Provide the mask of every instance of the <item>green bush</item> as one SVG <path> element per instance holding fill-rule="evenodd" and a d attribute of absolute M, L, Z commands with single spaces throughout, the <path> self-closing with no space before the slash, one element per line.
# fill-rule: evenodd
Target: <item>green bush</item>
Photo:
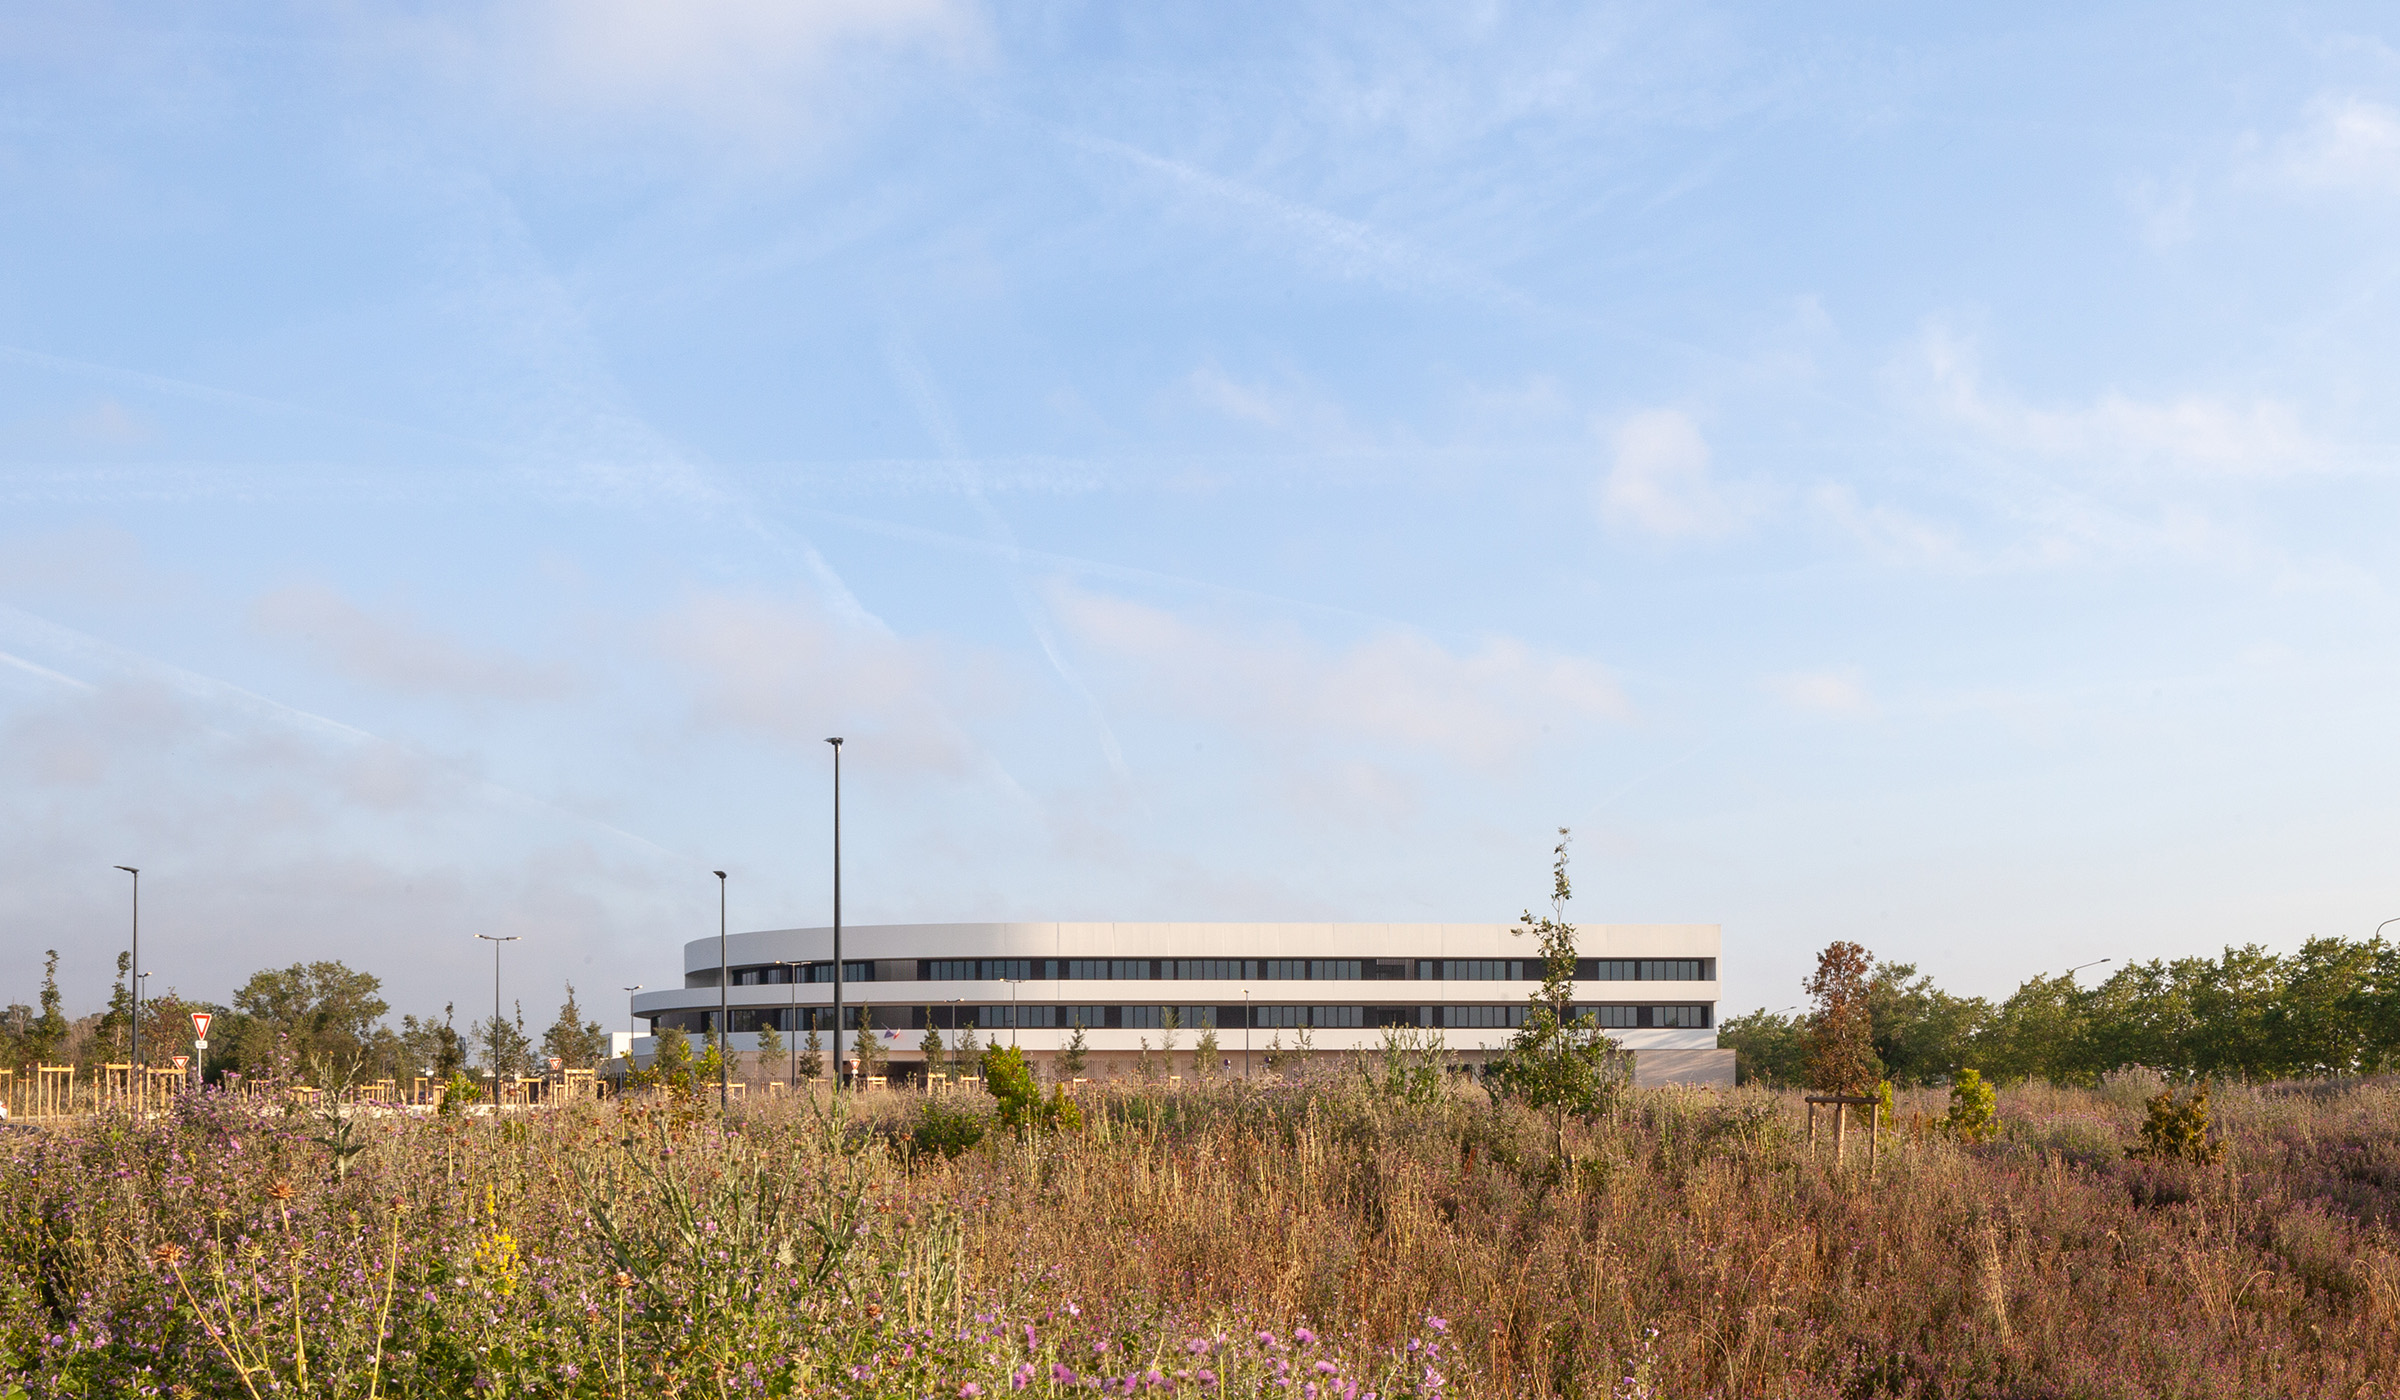
<path fill-rule="evenodd" d="M 1016 1133 L 1045 1130 L 1075 1131 L 1083 1126 L 1081 1112 L 1060 1086 L 1054 1089 L 1047 1101 L 1019 1048 L 993 1045 L 981 1057 L 986 1088 L 998 1102 L 1000 1125 Z"/>
<path fill-rule="evenodd" d="M 907 1150 L 912 1153 L 937 1154 L 946 1159 L 956 1158 L 977 1145 L 988 1131 L 987 1121 L 981 1116 L 953 1106 L 941 1098 L 929 1097 L 923 1103 L 916 1124 L 906 1134 Z"/>
<path fill-rule="evenodd" d="M 1973 1068 L 1962 1068 L 1958 1072 L 1951 1091 L 1949 1111 L 1941 1124 L 1943 1131 L 1959 1141 L 1970 1144 L 1988 1141 L 1997 1135 L 2001 1126 L 1996 1110 L 1996 1093 L 1992 1087 L 1984 1082 L 1979 1071 Z"/>
<path fill-rule="evenodd" d="M 454 1070 L 448 1080 L 443 1083 L 436 1115 L 448 1116 L 460 1113 L 466 1106 L 479 1101 L 483 1097 L 479 1084 L 460 1070 Z"/>
<path fill-rule="evenodd" d="M 2148 1117 L 2141 1129 L 2144 1144 L 2126 1150 L 2129 1157 L 2159 1160 L 2176 1160 L 2210 1164 L 2222 1158 L 2223 1142 L 2213 1136 L 2207 1082 L 2201 1081 L 2187 1098 L 2178 1100 L 2172 1088 L 2163 1089 L 2147 1103 Z"/>

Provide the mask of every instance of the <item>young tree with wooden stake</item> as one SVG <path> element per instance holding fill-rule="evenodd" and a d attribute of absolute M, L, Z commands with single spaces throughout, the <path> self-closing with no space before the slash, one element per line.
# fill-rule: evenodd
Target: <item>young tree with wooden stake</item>
<path fill-rule="evenodd" d="M 810 1018 L 801 1054 L 799 1055 L 797 1072 L 800 1078 L 813 1082 L 823 1074 L 823 1043 L 812 1009 L 803 1013 Z"/>
<path fill-rule="evenodd" d="M 1525 1022 L 1491 1070 L 1499 1091 L 1549 1115 L 1553 1129 L 1554 1160 L 1564 1163 L 1563 1124 L 1569 1114 L 1591 1118 L 1606 1109 L 1621 1089 L 1624 1076 L 1616 1042 L 1601 1032 L 1591 1016 L 1577 1017 L 1574 1012 L 1575 928 L 1563 917 L 1572 893 L 1567 871 L 1569 831 L 1561 827 L 1554 855 L 1551 913 L 1538 919 L 1528 910 L 1521 916 L 1519 934 L 1533 934 L 1542 953 L 1542 986 L 1529 1001 Z"/>
<path fill-rule="evenodd" d="M 853 1047 L 853 1057 L 856 1062 L 856 1088 L 866 1088 L 866 1080 L 876 1074 L 884 1057 L 884 1052 L 876 1037 L 871 1006 L 862 1004 L 859 1008 L 858 1028 Z"/>
<path fill-rule="evenodd" d="M 944 1062 L 945 1045 L 936 1023 L 935 1009 L 928 1005 L 924 1010 L 925 1032 L 920 1042 L 920 1050 L 923 1057 L 926 1080 L 929 1088 L 933 1079 L 947 1068 Z"/>
<path fill-rule="evenodd" d="M 1872 1017 L 1869 991 L 1875 958 L 1855 942 L 1836 941 L 1821 951 L 1816 970 L 1803 985 L 1815 1004 L 1809 1025 L 1807 1066 L 1810 1085 L 1821 1093 L 1848 1096 L 1874 1096 L 1882 1076 L 1882 1066 L 1872 1044 Z"/>
<path fill-rule="evenodd" d="M 764 1074 L 771 1078 L 774 1067 L 784 1060 L 785 1049 L 780 1032 L 775 1023 L 774 1012 L 762 1012 L 756 1035 L 756 1064 Z"/>

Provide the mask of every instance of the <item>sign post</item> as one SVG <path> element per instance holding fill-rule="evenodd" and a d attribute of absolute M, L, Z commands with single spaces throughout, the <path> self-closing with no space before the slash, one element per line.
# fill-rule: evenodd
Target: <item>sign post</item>
<path fill-rule="evenodd" d="M 191 1073 L 195 1082 L 202 1073 L 208 1045 L 208 1032 L 213 1019 L 213 1013 L 193 1010 L 190 1014 L 194 1036 L 194 1052 Z M 184 1057 L 178 1056 L 176 1060 L 177 1068 L 183 1068 Z"/>

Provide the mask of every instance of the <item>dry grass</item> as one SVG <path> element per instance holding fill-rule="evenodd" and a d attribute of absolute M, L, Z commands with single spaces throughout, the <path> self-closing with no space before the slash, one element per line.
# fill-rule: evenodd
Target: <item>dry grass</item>
<path fill-rule="evenodd" d="M 692 1181 L 738 1183 L 753 1168 L 785 1183 L 792 1220 L 839 1205 L 839 1180 L 850 1172 L 873 1223 L 822 1294 L 761 1265 L 727 1343 L 685 1307 L 652 1310 L 633 1367 L 639 1393 L 924 1393 L 1063 1385 L 1050 1367 L 1093 1370 L 1139 1354 L 1143 1388 L 1354 1394 L 2253 1396 L 2392 1394 L 2400 1382 L 2400 1095 L 2390 1084 L 2218 1090 L 2226 1158 L 2212 1167 L 2128 1161 L 2145 1086 L 2003 1093 L 2002 1141 L 1967 1149 L 1903 1130 L 1871 1179 L 1857 1159 L 1839 1170 L 1799 1144 L 1796 1100 L 1739 1092 L 1642 1091 L 1552 1159 L 1545 1126 L 1466 1087 L 1430 1108 L 1378 1100 L 1356 1083 L 1088 1095 L 1086 1129 L 1058 1138 L 991 1138 L 954 1159 L 897 1149 L 921 1101 L 872 1094 L 837 1135 L 796 1104 L 758 1107 L 726 1131 L 692 1118 L 670 1132 Z M 13 1211 L 1 1237 L 16 1278 L 0 1301 L 0 1357 L 35 1393 L 101 1390 L 145 1364 L 201 1393 L 244 1394 L 161 1288 L 154 1253 L 162 1242 L 203 1250 L 233 1222 L 256 1239 L 274 1240 L 271 1180 L 309 1175 L 295 1216 L 310 1241 L 296 1309 L 326 1330 L 314 1385 L 363 1395 L 365 1339 L 339 1316 L 381 1268 L 376 1222 L 398 1204 L 407 1225 L 382 1394 L 440 1394 L 485 1365 L 500 1392 L 609 1395 L 606 1258 L 576 1173 L 605 1187 L 635 1234 L 671 1232 L 673 1213 L 635 1170 L 646 1150 L 612 1108 L 558 1114 L 534 1132 L 485 1124 L 384 1122 L 345 1185 L 322 1180 L 322 1155 L 293 1125 L 257 1125 L 240 1154 L 204 1154 L 239 1123 L 199 1116 L 23 1143 L 0 1172 Z M 523 1251 L 526 1282 L 506 1299 L 478 1289 L 471 1253 L 504 1224 Z M 439 1338 L 499 1340 L 514 1371 L 470 1359 L 464 1371 L 434 1367 Z M 1323 1335 L 1311 1355 L 1336 1369 L 1277 1373 L 1298 1327 Z M 1903 1096 L 1901 1123 L 1939 1115 L 1935 1096 Z"/>

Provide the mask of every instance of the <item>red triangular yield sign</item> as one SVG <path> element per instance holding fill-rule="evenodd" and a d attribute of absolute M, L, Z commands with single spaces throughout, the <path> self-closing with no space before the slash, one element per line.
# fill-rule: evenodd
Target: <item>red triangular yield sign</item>
<path fill-rule="evenodd" d="M 189 1014 L 194 1030 L 194 1040 L 206 1040 L 213 1017 L 213 1013 L 202 1011 L 195 1011 Z"/>
<path fill-rule="evenodd" d="M 182 1055 L 172 1056 L 173 1066 L 176 1071 L 181 1072 L 187 1069 L 189 1061 L 189 1057 Z"/>

